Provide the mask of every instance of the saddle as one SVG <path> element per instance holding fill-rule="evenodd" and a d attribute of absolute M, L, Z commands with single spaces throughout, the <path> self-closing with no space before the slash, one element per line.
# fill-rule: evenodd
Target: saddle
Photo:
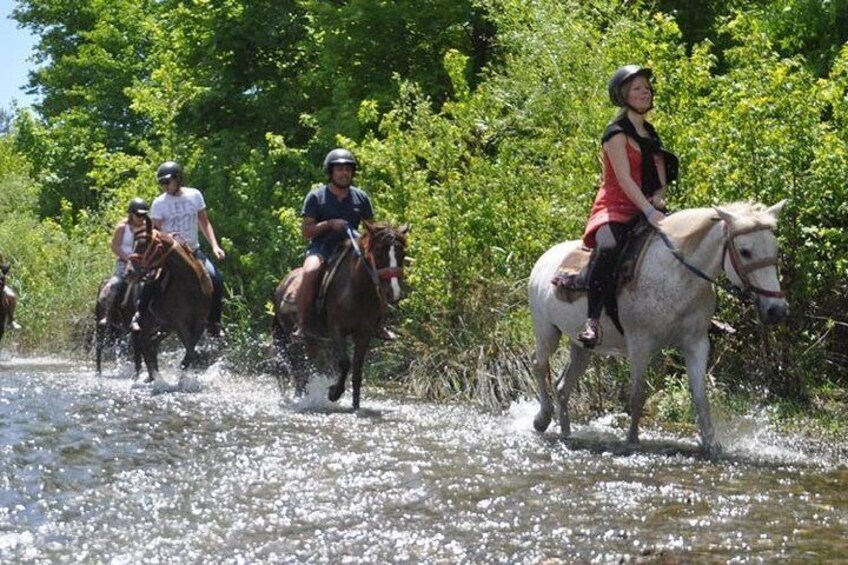
<path fill-rule="evenodd" d="M 211 297 L 213 290 L 213 284 L 211 277 L 202 263 L 193 253 L 190 247 L 185 243 L 180 241 L 174 240 L 174 245 L 178 245 L 186 256 L 189 265 L 196 276 L 200 285 L 201 291 L 204 295 Z M 170 270 L 161 265 L 147 274 L 146 282 L 151 282 L 156 284 L 158 289 L 157 295 L 164 294 L 170 284 L 172 275 Z"/>
<path fill-rule="evenodd" d="M 342 260 L 352 251 L 352 247 L 348 244 L 344 244 L 339 246 L 331 257 L 321 268 L 322 272 L 320 280 L 319 287 L 314 306 L 314 310 L 319 313 L 323 310 L 324 303 L 329 286 L 335 277 Z M 283 304 L 288 306 L 294 311 L 296 304 L 296 298 L 302 283 L 301 269 L 296 269 L 288 278 L 285 282 L 285 291 L 282 297 Z"/>
<path fill-rule="evenodd" d="M 604 302 L 615 301 L 615 297 L 625 288 L 635 286 L 647 246 L 655 232 L 650 228 L 650 224 L 640 218 L 629 232 L 627 239 L 619 256 L 616 271 L 616 282 L 613 296 L 604 297 Z M 551 282 L 556 286 L 555 293 L 557 298 L 568 303 L 572 303 L 586 294 L 588 290 L 588 268 L 591 256 L 591 250 L 582 245 L 564 258 Z"/>

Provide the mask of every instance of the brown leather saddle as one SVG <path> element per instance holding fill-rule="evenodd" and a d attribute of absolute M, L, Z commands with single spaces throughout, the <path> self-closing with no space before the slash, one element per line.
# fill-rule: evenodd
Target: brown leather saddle
<path fill-rule="evenodd" d="M 330 285 L 335 276 L 342 261 L 352 250 L 350 244 L 343 244 L 338 247 L 336 251 L 322 267 L 322 273 L 318 292 L 316 298 L 314 307 L 315 311 L 320 313 L 322 311 L 327 292 Z M 284 285 L 285 289 L 282 298 L 283 303 L 292 307 L 296 306 L 296 298 L 299 290 L 302 284 L 302 274 L 301 269 L 296 269 L 289 276 Z"/>
<path fill-rule="evenodd" d="M 582 245 L 570 253 L 564 258 L 551 282 L 556 286 L 555 294 L 558 299 L 571 303 L 584 296 L 588 289 L 588 268 L 591 256 L 591 250 Z M 649 242 L 655 233 L 646 221 L 638 221 L 631 229 L 619 257 L 616 272 L 615 294 L 617 295 L 626 287 L 635 286 L 642 261 Z"/>

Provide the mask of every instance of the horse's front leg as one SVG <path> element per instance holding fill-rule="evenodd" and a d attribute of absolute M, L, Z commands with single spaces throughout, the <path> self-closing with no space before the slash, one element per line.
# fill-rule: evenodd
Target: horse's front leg
<path fill-rule="evenodd" d="M 158 342 L 153 335 L 148 334 L 140 337 L 141 344 L 141 354 L 147 369 L 148 375 L 145 382 L 149 383 L 159 380 L 158 359 Z"/>
<path fill-rule="evenodd" d="M 631 447 L 639 444 L 639 424 L 643 413 L 645 398 L 645 373 L 654 348 L 645 343 L 641 343 L 635 346 L 629 344 L 628 355 L 630 366 L 630 402 L 631 422 L 627 437 L 627 442 Z"/>
<path fill-rule="evenodd" d="M 98 377 L 102 375 L 102 357 L 107 328 L 107 327 L 96 322 L 95 331 L 95 341 L 96 363 L 96 373 Z"/>
<path fill-rule="evenodd" d="M 140 332 L 130 332 L 130 346 L 133 352 L 133 357 L 135 372 L 135 379 L 137 380 L 141 373 L 143 356 L 142 358 L 142 349 L 141 336 Z"/>
<path fill-rule="evenodd" d="M 360 406 L 360 392 L 363 375 L 362 375 L 365 358 L 367 354 L 370 342 L 370 335 L 358 335 L 354 340 L 354 348 L 352 374 L 352 406 L 354 410 L 358 410 Z"/>
<path fill-rule="evenodd" d="M 702 446 L 707 457 L 714 458 L 720 455 L 723 447 L 716 440 L 710 413 L 709 400 L 706 392 L 705 383 L 706 368 L 709 354 L 709 340 L 705 332 L 701 337 L 683 345 L 682 350 L 685 360 L 693 402 L 695 407 L 700 427 Z"/>
<path fill-rule="evenodd" d="M 339 332 L 335 331 L 332 334 L 333 350 L 337 360 L 339 373 L 335 384 L 330 386 L 328 390 L 328 399 L 333 402 L 339 401 L 344 392 L 347 375 L 350 369 L 350 361 L 347 355 L 345 339 Z"/>
<path fill-rule="evenodd" d="M 185 350 L 185 354 L 180 364 L 181 371 L 185 371 L 189 369 L 193 362 L 197 361 L 199 359 L 199 355 L 196 350 L 196 345 L 199 340 L 199 336 L 192 336 L 190 335 L 182 340 Z"/>

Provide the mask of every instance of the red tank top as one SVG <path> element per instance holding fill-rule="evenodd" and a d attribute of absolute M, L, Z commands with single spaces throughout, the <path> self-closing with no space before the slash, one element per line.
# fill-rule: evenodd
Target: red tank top
<path fill-rule="evenodd" d="M 626 223 L 642 211 L 627 196 L 616 177 L 607 152 L 603 150 L 603 179 L 597 195 L 595 199 L 583 237 L 584 246 L 594 248 L 596 231 L 603 225 L 610 222 Z M 642 160 L 642 153 L 633 147 L 628 140 L 626 148 L 631 177 L 637 185 L 641 186 L 642 182 L 641 164 Z"/>

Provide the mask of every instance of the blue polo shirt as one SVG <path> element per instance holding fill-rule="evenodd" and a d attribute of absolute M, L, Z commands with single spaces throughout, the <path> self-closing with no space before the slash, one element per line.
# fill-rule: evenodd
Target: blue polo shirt
<path fill-rule="evenodd" d="M 346 197 L 340 201 L 327 185 L 321 185 L 309 193 L 305 198 L 301 215 L 312 218 L 319 222 L 332 219 L 345 219 L 353 229 L 357 230 L 361 221 L 373 219 L 373 211 L 370 199 L 365 192 L 354 186 L 350 186 Z M 310 241 L 309 252 L 315 251 L 319 252 L 326 258 L 337 245 L 347 237 L 346 231 L 330 230 L 317 236 Z"/>

